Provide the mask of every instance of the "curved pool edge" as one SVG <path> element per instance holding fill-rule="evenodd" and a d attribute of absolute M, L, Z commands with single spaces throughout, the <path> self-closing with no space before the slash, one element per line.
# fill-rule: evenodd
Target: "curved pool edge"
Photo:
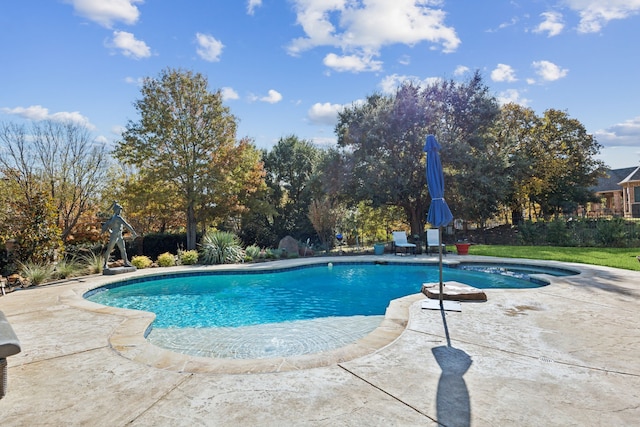
<path fill-rule="evenodd" d="M 239 264 L 215 266 L 186 266 L 157 269 L 146 269 L 115 276 L 93 276 L 89 279 L 78 280 L 79 285 L 64 293 L 60 298 L 62 303 L 89 311 L 116 316 L 122 319 L 108 338 L 111 349 L 123 357 L 152 367 L 184 373 L 239 374 L 284 372 L 328 366 L 352 360 L 375 352 L 393 343 L 405 330 L 409 322 L 411 305 L 426 296 L 419 293 L 392 300 L 386 310 L 384 318 L 376 329 L 362 338 L 348 345 L 335 349 L 313 354 L 265 359 L 235 359 L 202 357 L 183 354 L 159 347 L 147 341 L 145 337 L 151 324 L 155 318 L 155 313 L 106 306 L 86 300 L 83 296 L 91 290 L 117 282 L 144 276 L 159 276 L 187 271 L 195 272 L 217 270 L 229 271 L 274 270 L 301 266 L 343 262 L 373 262 L 438 264 L 437 258 L 381 256 L 368 256 L 346 257 L 307 258 L 252 264 Z M 472 260 L 471 258 L 454 256 L 444 263 L 453 264 Z M 532 265 L 539 264 L 534 260 L 515 259 L 513 263 Z M 550 283 L 561 278 L 549 277 L 544 280 Z M 500 263 L 508 263 L 507 259 L 501 258 Z"/>
<path fill-rule="evenodd" d="M 339 348 L 306 355 L 259 359 L 238 359 L 199 357 L 175 352 L 152 344 L 145 337 L 149 328 L 155 317 L 154 313 L 104 306 L 88 301 L 78 295 L 78 289 L 71 294 L 66 294 L 60 298 L 63 303 L 97 313 L 114 315 L 122 319 L 108 338 L 111 349 L 123 357 L 152 367 L 184 373 L 239 374 L 282 372 L 328 366 L 352 360 L 379 350 L 393 343 L 402 333 L 408 324 L 410 306 L 415 302 L 425 298 L 424 294 L 414 294 L 391 301 L 379 326 L 370 333 L 355 342 Z"/>

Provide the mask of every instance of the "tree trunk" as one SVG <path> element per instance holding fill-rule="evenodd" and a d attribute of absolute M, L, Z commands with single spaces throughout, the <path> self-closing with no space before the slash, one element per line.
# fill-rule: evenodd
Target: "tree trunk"
<path fill-rule="evenodd" d="M 409 207 L 404 209 L 407 212 L 410 225 L 411 232 L 411 236 L 419 236 L 419 241 L 424 241 L 424 230 L 426 218 L 426 215 L 422 214 L 423 210 L 419 207 L 415 208 Z"/>
<path fill-rule="evenodd" d="M 187 233 L 187 250 L 195 250 L 196 248 L 197 223 L 195 216 L 195 210 L 192 202 L 188 204 L 187 211 L 187 225 L 186 229 Z"/>

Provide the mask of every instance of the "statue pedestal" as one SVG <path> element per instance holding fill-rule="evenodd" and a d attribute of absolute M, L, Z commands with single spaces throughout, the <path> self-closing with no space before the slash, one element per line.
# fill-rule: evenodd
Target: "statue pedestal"
<path fill-rule="evenodd" d="M 114 275 L 127 273 L 136 271 L 137 269 L 136 267 L 132 266 L 122 266 L 124 267 L 119 267 L 109 268 L 103 269 L 103 275 Z"/>

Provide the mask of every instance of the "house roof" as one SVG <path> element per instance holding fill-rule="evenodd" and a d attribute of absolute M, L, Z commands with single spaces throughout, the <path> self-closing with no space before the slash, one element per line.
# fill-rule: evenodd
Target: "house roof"
<path fill-rule="evenodd" d="M 634 181 L 640 181 L 640 166 L 639 166 L 632 172 L 621 181 L 618 183 L 621 184 Z"/>
<path fill-rule="evenodd" d="M 636 179 L 640 180 L 640 167 L 627 167 L 627 168 L 607 170 L 605 176 L 598 179 L 598 183 L 591 190 L 596 193 L 616 191 L 622 190 L 620 184 L 627 181 L 632 175 L 637 175 Z"/>

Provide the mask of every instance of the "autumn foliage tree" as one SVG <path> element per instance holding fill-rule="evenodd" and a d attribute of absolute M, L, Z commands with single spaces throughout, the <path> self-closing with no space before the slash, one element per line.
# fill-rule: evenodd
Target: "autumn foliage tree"
<path fill-rule="evenodd" d="M 115 157 L 124 164 L 135 167 L 150 188 L 165 188 L 157 194 L 165 198 L 168 191 L 172 196 L 172 200 L 183 210 L 186 219 L 187 249 L 195 249 L 198 222 L 202 224 L 241 209 L 243 199 L 257 190 L 262 184 L 262 165 L 254 154 L 255 148 L 246 140 L 238 142 L 236 138 L 236 119 L 223 103 L 221 91 L 209 92 L 207 78 L 199 73 L 168 68 L 162 71 L 158 78 L 146 78 L 141 88 L 141 98 L 133 103 L 140 116 L 138 121 L 130 121 L 114 151 Z"/>
<path fill-rule="evenodd" d="M 30 205 L 35 198 L 42 199 L 44 193 L 53 205 L 57 226 L 60 230 L 62 240 L 66 242 L 71 240 L 78 224 L 87 221 L 95 208 L 106 181 L 109 159 L 105 145 L 95 140 L 86 126 L 69 121 L 65 122 L 47 120 L 39 122 L 32 122 L 30 126 L 7 123 L 0 125 L 0 173 L 4 179 L 12 182 L 18 193 L 17 201 Z"/>

